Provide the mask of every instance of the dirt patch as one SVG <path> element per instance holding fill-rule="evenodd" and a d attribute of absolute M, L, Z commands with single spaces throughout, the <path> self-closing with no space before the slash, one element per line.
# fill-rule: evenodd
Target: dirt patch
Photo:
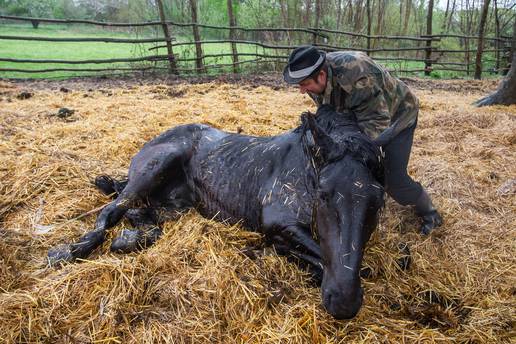
<path fill-rule="evenodd" d="M 442 91 L 447 91 L 464 94 L 471 93 L 477 93 L 488 94 L 496 89 L 500 81 L 496 79 L 484 80 L 440 80 L 416 78 L 400 78 L 412 88 L 421 90 Z"/>
<path fill-rule="evenodd" d="M 495 84 L 491 80 L 470 85 L 462 81 L 427 81 L 412 85 L 422 103 L 409 172 L 428 189 L 444 216 L 444 226 L 429 237 L 417 234 L 418 221 L 411 210 L 388 200 L 379 226 L 365 252 L 364 306 L 354 320 L 335 321 L 321 308 L 320 290 L 310 282 L 309 274 L 263 246 L 260 236 L 236 226 L 228 226 L 201 218 L 194 210 L 166 224 L 163 236 L 154 246 L 138 254 L 118 255 L 109 254 L 109 241 L 87 261 L 57 269 L 47 268 L 45 257 L 49 248 L 76 238 L 94 226 L 95 216 L 79 216 L 109 201 L 91 183 L 97 174 L 124 175 L 131 158 L 145 142 L 171 127 L 197 121 L 230 131 L 241 131 L 251 135 L 275 135 L 298 125 L 300 112 L 314 108 L 310 98 L 284 86 L 279 76 L 238 77 L 190 80 L 120 80 L 0 83 L 0 181 L 0 338 L 7 342 L 169 342 L 317 343 L 322 342 L 440 342 L 509 343 L 514 332 L 516 196 L 514 192 L 516 106 L 477 108 L 470 104 Z M 403 242 L 410 246 L 411 264 L 405 272 L 400 266 L 407 253 L 398 246 Z M 75 110 L 64 119 L 56 116 L 62 108 Z M 33 94 L 28 100 L 15 98 L 22 90 Z M 111 231 L 114 236 L 127 224 L 121 224 Z"/>
<path fill-rule="evenodd" d="M 35 90 L 54 90 L 67 93 L 72 90 L 88 91 L 94 89 L 105 89 L 120 88 L 129 89 L 135 87 L 155 85 L 181 86 L 186 84 L 193 85 L 210 83 L 225 84 L 234 84 L 241 85 L 245 89 L 252 89 L 262 86 L 269 87 L 275 90 L 280 90 L 292 87 L 283 82 L 283 75 L 279 73 L 245 74 L 231 74 L 212 76 L 168 76 L 161 74 L 155 75 L 151 73 L 111 77 L 107 76 L 99 77 L 81 77 L 62 80 L 20 80 L 4 81 L 12 87 L 25 88 Z M 467 93 L 476 92 L 485 94 L 495 90 L 500 81 L 496 79 L 482 80 L 446 80 L 411 77 L 402 77 L 400 78 L 412 88 L 422 90 L 436 90 L 460 93 Z M 0 86 L 2 82 L 0 78 Z"/>
<path fill-rule="evenodd" d="M 235 84 L 244 85 L 251 89 L 263 86 L 270 87 L 274 89 L 283 89 L 288 86 L 283 80 L 282 76 L 278 73 L 273 73 L 253 74 L 249 75 L 243 74 L 230 74 L 214 76 L 167 76 L 162 74 L 154 75 L 150 72 L 143 75 L 132 75 L 111 77 L 107 76 L 99 77 L 84 77 L 72 78 L 64 80 L 15 80 L 0 82 L 6 85 L 10 85 L 10 88 L 15 87 L 36 90 L 54 90 L 66 93 L 73 90 L 87 91 L 94 89 L 129 89 L 134 87 L 156 85 L 166 85 L 171 86 L 188 84 L 193 85 L 210 83 L 227 84 Z"/>

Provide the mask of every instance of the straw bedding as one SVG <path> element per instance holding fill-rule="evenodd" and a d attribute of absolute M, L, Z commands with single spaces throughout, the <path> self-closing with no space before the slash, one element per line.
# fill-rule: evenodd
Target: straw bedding
<path fill-rule="evenodd" d="M 95 214 L 84 214 L 109 202 L 90 182 L 101 173 L 123 177 L 131 158 L 145 142 L 172 126 L 199 121 L 222 129 L 256 135 L 275 135 L 297 125 L 301 111 L 314 108 L 310 100 L 293 89 L 265 86 L 250 82 L 227 83 L 220 80 L 195 84 L 136 83 L 84 85 L 68 81 L 64 90 L 59 91 L 60 83 L 21 84 L 0 82 L 0 314 L 0 338 L 7 342 L 84 343 L 222 343 L 243 342 L 247 343 L 450 342 L 479 343 L 514 342 L 516 307 L 516 166 L 516 107 L 475 108 L 469 104 L 497 85 L 492 81 L 409 81 L 421 100 L 421 112 L 409 172 L 427 187 L 444 216 L 445 226 L 427 238 L 417 234 L 418 221 L 411 211 L 388 200 L 380 225 L 367 247 L 364 265 L 372 270 L 369 277 L 363 280 L 366 300 L 358 316 L 350 321 L 335 321 L 321 308 L 319 289 L 310 283 L 307 273 L 263 246 L 260 235 L 205 219 L 192 210 L 165 224 L 163 237 L 154 246 L 140 253 L 121 255 L 109 254 L 109 241 L 86 261 L 56 269 L 46 267 L 46 251 L 54 245 L 69 242 L 94 227 Z M 407 242 L 412 252 L 412 265 L 408 271 L 398 269 L 398 243 Z M 62 107 L 76 110 L 69 116 L 56 116 Z M 109 233 L 113 236 L 128 224 L 120 224 Z"/>

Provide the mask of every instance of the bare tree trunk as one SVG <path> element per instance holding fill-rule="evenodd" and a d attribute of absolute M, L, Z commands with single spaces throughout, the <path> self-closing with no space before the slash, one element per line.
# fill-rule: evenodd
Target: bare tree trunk
<path fill-rule="evenodd" d="M 451 10 L 448 18 L 448 22 L 446 28 L 446 32 L 450 32 L 448 31 L 450 30 L 453 17 L 455 9 L 456 9 L 456 0 L 453 0 L 453 2 Z"/>
<path fill-rule="evenodd" d="M 512 47 L 512 56 L 511 67 L 508 74 L 505 78 L 501 83 L 496 91 L 492 94 L 477 101 L 476 104 L 478 106 L 483 106 L 499 104 L 506 105 L 516 104 L 516 19 L 512 19 L 514 20 L 513 28 Z"/>
<path fill-rule="evenodd" d="M 475 65 L 475 72 L 474 79 L 481 79 L 482 69 L 482 60 L 484 40 L 485 22 L 486 24 L 487 15 L 489 10 L 490 0 L 485 0 L 484 2 L 479 28 L 479 36 L 477 45 L 477 49 Z"/>
<path fill-rule="evenodd" d="M 499 53 L 500 45 L 500 24 L 498 10 L 498 6 L 497 4 L 498 0 L 494 0 L 494 6 L 495 26 L 495 39 L 496 37 L 495 46 L 495 52 L 496 66 L 495 66 L 497 73 L 499 73 L 500 65 L 500 51 Z"/>
<path fill-rule="evenodd" d="M 311 26 L 310 23 L 310 14 L 312 3 L 312 1 L 310 0 L 306 0 L 305 3 L 305 9 L 304 22 L 304 26 L 307 27 Z"/>
<path fill-rule="evenodd" d="M 319 28 L 320 24 L 321 8 L 321 0 L 315 0 L 315 25 L 314 25 L 316 29 Z M 313 35 L 312 41 L 313 45 L 316 45 L 317 44 L 318 36 L 315 32 Z"/>
<path fill-rule="evenodd" d="M 348 4 L 348 27 L 353 27 L 353 17 L 354 11 L 353 4 L 353 0 L 349 0 Z"/>
<path fill-rule="evenodd" d="M 422 35 L 421 22 L 419 6 L 416 9 L 416 2 L 414 2 L 414 9 L 413 9 L 415 14 L 414 18 L 415 22 L 416 34 L 421 35 Z M 417 50 L 416 53 L 416 58 L 419 58 L 420 52 L 421 51 Z M 420 42 L 418 40 L 417 45 L 418 49 L 420 46 Z"/>
<path fill-rule="evenodd" d="M 318 28 L 319 28 L 320 24 L 321 10 L 321 0 L 315 0 L 315 27 Z"/>
<path fill-rule="evenodd" d="M 171 38 L 169 33 L 168 26 L 166 23 L 166 20 L 164 12 L 163 5 L 161 0 L 155 0 L 156 4 L 158 8 L 160 19 L 162 23 L 162 27 L 166 41 L 167 53 L 168 58 L 169 62 L 169 72 L 174 74 L 178 74 L 177 71 L 177 67 L 174 54 L 173 53 L 171 42 Z"/>
<path fill-rule="evenodd" d="M 479 100 L 475 104 L 479 106 L 498 105 L 496 104 L 507 105 L 516 104 L 516 52 L 512 58 L 513 62 L 511 63 L 511 67 L 508 74 L 505 78 L 501 83 L 496 91 L 490 95 Z"/>
<path fill-rule="evenodd" d="M 357 0 L 357 2 L 355 6 L 355 12 L 354 27 L 354 31 L 357 32 L 361 31 L 363 20 L 364 11 L 363 10 L 363 1 L 361 0 Z"/>
<path fill-rule="evenodd" d="M 401 35 L 402 26 L 403 22 L 403 0 L 400 0 L 399 7 L 399 16 L 398 31 L 398 35 Z"/>
<path fill-rule="evenodd" d="M 203 73 L 206 71 L 203 65 L 202 55 L 203 55 L 201 44 L 200 42 L 201 40 L 198 26 L 197 25 L 198 21 L 197 14 L 197 0 L 190 0 L 191 12 L 192 21 L 194 24 L 192 27 L 195 44 L 196 50 L 196 58 L 197 56 L 196 63 L 197 73 Z"/>
<path fill-rule="evenodd" d="M 367 54 L 371 56 L 371 52 L 369 52 L 369 49 L 371 49 L 371 27 L 372 29 L 371 20 L 371 3 L 370 5 L 371 0 L 366 0 L 367 12 L 367 47 L 368 51 Z"/>
<path fill-rule="evenodd" d="M 227 0 L 227 8 L 228 12 L 229 24 L 232 28 L 236 26 L 236 21 L 233 12 L 233 5 L 232 0 Z M 238 70 L 237 65 L 238 61 L 237 48 L 236 43 L 232 42 L 231 45 L 232 52 L 233 56 L 233 70 L 235 74 Z M 235 40 L 235 31 L 234 29 L 230 29 L 229 35 L 230 39 L 231 40 Z"/>
<path fill-rule="evenodd" d="M 430 71 L 432 64 L 430 61 L 431 60 L 432 52 L 431 47 L 432 41 L 431 37 L 428 37 L 428 40 L 426 41 L 425 60 L 425 75 L 429 76 L 431 71 Z M 428 7 L 427 19 L 426 34 L 427 36 L 431 36 L 432 34 L 432 21 L 434 4 L 434 0 L 429 0 Z"/>
<path fill-rule="evenodd" d="M 383 31 L 382 29 L 383 27 L 383 16 L 385 8 L 385 4 L 386 0 L 379 0 L 378 13 L 377 18 L 377 22 L 376 35 L 382 35 Z"/>
<path fill-rule="evenodd" d="M 475 0 L 473 0 L 472 13 L 472 33 L 477 33 L 479 30 L 480 18 L 479 20 L 480 14 L 479 7 L 477 6 L 475 6 Z M 480 4 L 480 0 L 478 0 L 479 5 Z"/>
<path fill-rule="evenodd" d="M 280 4 L 282 20 L 284 28 L 285 27 L 289 27 L 288 14 L 287 0 L 280 0 Z M 288 45 L 290 45 L 290 33 L 287 31 L 286 33 Z"/>
<path fill-rule="evenodd" d="M 447 20 L 449 9 L 450 4 L 450 0 L 447 0 L 445 13 L 444 14 L 443 22 L 441 27 L 441 31 L 442 33 L 446 32 L 446 26 Z"/>
<path fill-rule="evenodd" d="M 409 23 L 410 19 L 412 5 L 411 0 L 406 0 L 405 11 L 404 25 L 403 28 L 402 35 L 406 35 L 407 33 Z"/>
<path fill-rule="evenodd" d="M 336 7 L 337 12 L 336 23 L 336 30 L 339 30 L 340 28 L 341 19 L 342 15 L 342 0 L 337 0 Z"/>
<path fill-rule="evenodd" d="M 460 21 L 460 27 L 463 34 L 467 36 L 471 35 L 471 30 L 470 11 L 469 0 L 465 0 L 465 3 L 461 0 L 460 8 L 465 8 L 465 10 L 459 11 Z M 464 40 L 464 47 L 465 53 L 464 58 L 464 62 L 466 65 L 466 73 L 468 77 L 470 74 L 470 43 L 469 38 L 465 37 Z"/>

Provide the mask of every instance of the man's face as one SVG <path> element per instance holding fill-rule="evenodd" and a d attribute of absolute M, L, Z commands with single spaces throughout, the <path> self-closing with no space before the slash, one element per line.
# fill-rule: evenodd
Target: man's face
<path fill-rule="evenodd" d="M 309 78 L 304 80 L 299 83 L 300 93 L 304 94 L 308 92 L 315 94 L 322 94 L 326 87 L 327 75 L 325 71 L 321 70 L 315 78 Z"/>

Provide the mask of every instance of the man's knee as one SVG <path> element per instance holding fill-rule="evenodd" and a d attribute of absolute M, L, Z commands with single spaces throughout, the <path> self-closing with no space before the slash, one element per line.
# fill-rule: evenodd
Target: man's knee
<path fill-rule="evenodd" d="M 386 180 L 386 192 L 398 203 L 404 206 L 409 205 L 414 205 L 416 202 L 422 191 L 422 187 L 420 183 L 415 182 L 407 175 L 408 177 L 394 180 Z"/>

